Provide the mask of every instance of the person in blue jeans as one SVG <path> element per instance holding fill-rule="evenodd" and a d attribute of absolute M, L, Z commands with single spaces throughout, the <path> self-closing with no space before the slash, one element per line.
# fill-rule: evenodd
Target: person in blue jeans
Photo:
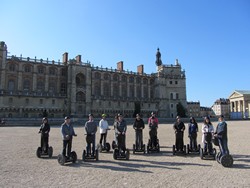
<path fill-rule="evenodd" d="M 198 125 L 194 117 L 191 117 L 190 119 L 190 123 L 188 125 L 188 136 L 190 140 L 190 146 L 191 150 L 197 150 L 197 139 Z"/>
<path fill-rule="evenodd" d="M 97 124 L 94 120 L 93 118 L 93 114 L 89 114 L 89 119 L 85 124 L 85 129 L 87 136 L 86 134 L 87 149 L 86 147 L 87 151 L 87 155 L 90 155 L 91 152 L 92 157 L 94 156 L 95 152 L 95 143 L 97 128 Z M 91 151 L 91 143 L 92 145 L 92 154 Z"/>
<path fill-rule="evenodd" d="M 70 117 L 66 116 L 64 119 L 65 121 L 61 126 L 61 131 L 63 142 L 63 150 L 62 152 L 63 156 L 67 157 L 68 159 L 70 156 L 72 146 L 72 142 L 73 136 L 78 136 L 75 133 L 73 126 L 70 123 Z M 67 155 L 65 154 L 67 153 Z M 66 151 L 67 149 L 67 152 Z"/>
<path fill-rule="evenodd" d="M 216 129 L 215 136 L 216 137 L 218 138 L 219 146 L 220 151 L 222 156 L 227 155 L 229 155 L 228 143 L 227 130 L 227 124 L 224 119 L 224 116 L 222 115 L 220 115 L 218 121 L 219 119 L 219 122 Z"/>

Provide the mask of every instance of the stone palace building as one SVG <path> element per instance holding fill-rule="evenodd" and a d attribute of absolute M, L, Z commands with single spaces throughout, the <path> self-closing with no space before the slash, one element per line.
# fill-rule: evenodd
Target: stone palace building
<path fill-rule="evenodd" d="M 156 73 L 149 74 L 145 74 L 143 65 L 137 65 L 137 72 L 127 71 L 123 70 L 123 61 L 117 62 L 117 68 L 113 69 L 93 66 L 88 62 L 86 63 L 82 62 L 81 54 L 72 59 L 68 59 L 68 53 L 63 54 L 62 62 L 58 62 L 41 59 L 36 59 L 12 56 L 8 56 L 7 47 L 6 43 L 1 41 L 0 46 L 0 118 L 23 117 L 32 118 L 45 116 L 59 118 L 68 115 L 81 118 L 92 112 L 96 117 L 105 112 L 109 117 L 113 117 L 118 113 L 122 113 L 127 117 L 133 117 L 134 114 L 140 112 L 146 118 L 153 110 L 160 117 L 170 118 L 177 116 L 177 104 L 180 103 L 186 108 L 187 103 L 186 98 L 186 80 L 185 73 L 177 59 L 174 65 L 166 65 L 162 64 L 160 51 L 158 50 L 156 56 Z"/>

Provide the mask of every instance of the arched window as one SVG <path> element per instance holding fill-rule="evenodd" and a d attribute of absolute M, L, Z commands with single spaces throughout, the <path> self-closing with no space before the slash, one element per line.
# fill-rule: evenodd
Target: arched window
<path fill-rule="evenodd" d="M 110 75 L 107 73 L 105 73 L 104 76 L 104 80 L 108 81 L 109 79 L 110 81 Z"/>
<path fill-rule="evenodd" d="M 42 66 L 38 66 L 38 73 L 40 74 L 44 74 L 45 72 L 45 67 Z"/>
<path fill-rule="evenodd" d="M 52 75 L 56 75 L 56 69 L 54 67 L 50 67 L 49 70 L 49 74 Z"/>
<path fill-rule="evenodd" d="M 135 77 L 131 76 L 129 78 L 129 83 L 134 83 L 134 78 Z"/>
<path fill-rule="evenodd" d="M 113 81 L 119 81 L 119 76 L 116 74 L 114 74 L 113 79 Z"/>
<path fill-rule="evenodd" d="M 94 77 L 96 79 L 101 79 L 101 74 L 99 72 L 95 72 Z"/>
<path fill-rule="evenodd" d="M 14 72 L 15 70 L 15 64 L 11 63 L 10 65 L 9 63 L 9 71 L 10 71 Z"/>
<path fill-rule="evenodd" d="M 148 79 L 144 78 L 143 80 L 143 84 L 148 84 Z"/>
<path fill-rule="evenodd" d="M 127 82 L 127 78 L 124 74 L 122 77 L 122 82 Z"/>
<path fill-rule="evenodd" d="M 24 72 L 31 72 L 31 66 L 29 65 L 25 65 L 24 68 Z"/>
<path fill-rule="evenodd" d="M 81 73 L 80 73 L 76 75 L 76 86 L 79 87 L 85 87 L 86 83 L 86 81 L 85 76 Z"/>

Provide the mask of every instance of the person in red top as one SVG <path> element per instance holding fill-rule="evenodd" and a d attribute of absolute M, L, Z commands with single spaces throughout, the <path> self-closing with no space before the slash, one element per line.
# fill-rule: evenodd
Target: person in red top
<path fill-rule="evenodd" d="M 149 130 L 149 134 L 151 141 L 151 147 L 155 147 L 157 144 L 157 133 L 158 125 L 159 123 L 158 118 L 155 117 L 155 113 L 153 111 L 151 114 L 151 117 L 149 117 L 148 122 Z"/>

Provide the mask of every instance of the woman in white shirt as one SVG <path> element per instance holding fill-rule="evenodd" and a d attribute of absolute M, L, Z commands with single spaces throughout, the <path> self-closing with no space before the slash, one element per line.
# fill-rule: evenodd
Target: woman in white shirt
<path fill-rule="evenodd" d="M 204 123 L 202 127 L 202 142 L 204 145 L 204 151 L 205 153 L 209 152 L 210 154 L 213 153 L 212 148 L 212 137 L 214 133 L 214 128 L 211 122 L 209 117 L 205 117 L 204 119 Z"/>
<path fill-rule="evenodd" d="M 107 131 L 109 128 L 108 122 L 107 122 L 106 118 L 106 114 L 102 114 L 102 118 L 99 123 L 101 137 L 100 135 L 100 143 L 99 141 L 100 145 L 101 145 L 105 147 L 106 143 Z M 103 140 L 103 145 L 102 143 Z"/>

